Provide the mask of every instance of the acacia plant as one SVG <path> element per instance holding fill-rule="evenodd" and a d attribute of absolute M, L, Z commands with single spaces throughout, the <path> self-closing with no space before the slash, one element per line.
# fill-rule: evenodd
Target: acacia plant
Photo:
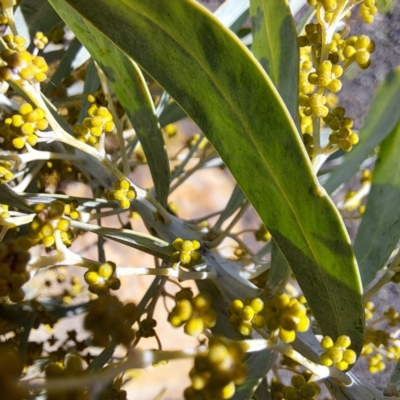
<path fill-rule="evenodd" d="M 143 398 L 140 393 L 126 393 L 127 370 L 146 368 L 181 358 L 191 358 L 190 384 L 183 392 L 184 399 L 315 399 L 330 395 L 332 399 L 375 400 L 399 395 L 400 343 L 396 331 L 400 318 L 394 307 L 377 316 L 371 299 L 388 281 L 399 282 L 400 260 L 399 158 L 400 140 L 400 70 L 391 71 L 376 92 L 362 129 L 355 130 L 352 117 L 338 99 L 344 73 L 366 69 L 374 62 L 374 38 L 350 32 L 355 19 L 371 24 L 377 11 L 374 0 L 314 0 L 286 2 L 279 0 L 228 0 L 213 14 L 193 0 L 1 0 L 0 76 L 1 84 L 0 216 L 1 232 L 0 255 L 0 390 L 2 399 L 114 399 Z M 224 208 L 209 215 L 194 209 L 197 219 L 184 220 L 168 196 L 202 170 L 228 170 L 237 184 Z M 103 247 L 105 241 L 115 241 L 154 257 L 154 266 L 117 265 Z M 198 338 L 198 345 L 191 348 L 162 349 L 164 337 L 155 307 L 164 303 L 177 336 L 186 334 Z M 125 283 L 121 276 L 154 276 L 140 301 L 123 303 L 117 295 Z M 388 386 L 379 388 L 350 370 L 356 364 L 373 374 L 394 367 Z M 81 324 L 68 331 L 64 342 L 50 330 L 72 315 L 81 315 Z M 87 231 L 97 236 L 98 258 L 84 258 L 80 252 Z M 201 132 L 188 138 L 177 132 L 177 121 L 189 117 Z M 142 165 L 149 169 L 154 187 L 142 188 L 137 181 Z M 252 209 L 259 222 L 240 231 L 234 229 Z M 134 216 L 141 218 L 146 231 L 134 230 L 130 224 Z M 307 10 L 296 26 L 293 16 L 303 4 Z M 355 175 L 360 182 L 349 191 L 341 189 Z M 350 238 L 344 221 L 350 221 L 357 234 Z M 42 328 L 42 341 L 32 340 L 32 334 Z M 109 227 L 109 216 L 114 216 L 114 227 Z M 227 242 L 235 245 L 227 254 Z M 281 370 L 289 371 L 281 381 Z"/>

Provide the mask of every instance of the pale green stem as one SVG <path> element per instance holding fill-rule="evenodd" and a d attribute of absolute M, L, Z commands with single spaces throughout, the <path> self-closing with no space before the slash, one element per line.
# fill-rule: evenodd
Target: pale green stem
<path fill-rule="evenodd" d="M 196 280 L 215 279 L 216 275 L 215 271 L 204 272 L 190 271 L 185 271 L 180 268 L 157 268 L 135 267 L 118 267 L 116 273 L 118 277 L 135 276 L 149 276 L 151 275 L 168 277 L 172 278 L 176 278 L 180 280 Z"/>
<path fill-rule="evenodd" d="M 345 210 L 349 208 L 354 208 L 358 206 L 363 198 L 368 195 L 370 191 L 371 185 L 370 183 L 364 183 L 358 191 L 351 197 L 347 200 L 340 202 L 337 206 L 339 210 Z"/>
<path fill-rule="evenodd" d="M 29 152 L 21 154 L 1 154 L 0 157 L 5 160 L 12 160 L 21 163 L 25 164 L 31 162 L 31 161 L 44 160 L 46 161 L 55 159 L 68 160 L 80 162 L 84 162 L 83 158 L 77 155 L 68 153 L 59 153 L 47 151 L 38 151 L 32 148 Z"/>
<path fill-rule="evenodd" d="M 385 284 L 389 282 L 396 273 L 399 272 L 400 262 L 400 251 L 399 251 L 388 267 L 383 274 L 376 283 L 367 290 L 363 297 L 364 302 L 366 302 L 372 298 L 374 294 L 378 292 Z"/>
<path fill-rule="evenodd" d="M 100 161 L 110 172 L 113 175 L 119 180 L 129 180 L 107 157 L 105 154 L 103 155 L 96 149 L 82 142 L 77 140 L 63 130 L 51 113 L 42 98 L 39 91 L 32 85 L 28 82 L 22 80 L 21 87 L 30 99 L 36 106 L 46 111 L 46 118 L 54 132 L 44 132 L 40 134 L 40 137 L 45 137 L 49 139 L 58 140 L 82 151 L 90 155 Z M 130 183 L 135 190 L 138 197 L 147 198 L 147 192 L 134 184 L 131 180 Z"/>
<path fill-rule="evenodd" d="M 132 369 L 140 369 L 149 367 L 154 364 L 164 360 L 168 360 L 192 358 L 206 349 L 203 345 L 197 348 L 175 351 L 141 350 L 134 349 L 129 351 L 128 358 L 124 361 L 117 364 L 113 364 L 97 372 L 90 374 L 85 374 L 75 375 L 71 377 L 65 377 L 58 379 L 37 379 L 21 382 L 21 384 L 30 389 L 35 390 L 45 389 L 50 390 L 57 390 L 61 392 L 67 390 L 74 390 L 86 387 L 95 386 L 100 382 L 111 382 L 117 376 L 127 370 Z"/>

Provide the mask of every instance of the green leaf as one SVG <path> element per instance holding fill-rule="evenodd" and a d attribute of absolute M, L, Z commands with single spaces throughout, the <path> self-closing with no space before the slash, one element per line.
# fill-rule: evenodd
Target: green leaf
<path fill-rule="evenodd" d="M 248 366 L 248 374 L 245 382 L 241 385 L 237 386 L 234 396 L 230 399 L 235 400 L 251 399 L 253 394 L 257 388 L 261 381 L 266 375 L 271 368 L 273 364 L 275 358 L 272 351 L 268 350 L 262 350 L 257 352 L 251 353 L 246 359 L 246 363 Z"/>
<path fill-rule="evenodd" d="M 77 38 L 74 38 L 69 45 L 68 49 L 65 53 L 51 79 L 47 84 L 42 91 L 46 96 L 74 70 L 78 68 L 86 62 L 90 57 L 86 51 L 82 52 L 82 45 Z"/>
<path fill-rule="evenodd" d="M 87 95 L 96 93 L 100 86 L 100 82 L 95 64 L 92 58 L 88 64 L 86 74 L 83 94 L 82 95 L 82 103 L 80 112 L 78 120 L 78 124 L 82 124 L 83 120 L 87 115 L 88 109 L 90 108 L 90 104 L 87 99 Z"/>
<path fill-rule="evenodd" d="M 336 337 L 341 334 L 350 335 L 356 351 L 361 351 L 363 341 L 364 311 L 361 293 L 361 285 L 355 258 L 343 222 L 329 197 L 324 194 L 312 172 L 310 163 L 295 126 L 274 86 L 259 64 L 237 38 L 200 5 L 190 0 L 173 0 L 158 2 L 151 0 L 49 0 L 72 29 L 80 29 L 74 25 L 75 13 L 79 13 L 87 24 L 93 24 L 119 48 L 128 54 L 166 90 L 198 125 L 213 145 L 266 225 L 290 264 L 324 334 Z"/>
<path fill-rule="evenodd" d="M 162 205 L 166 207 L 169 190 L 169 177 L 170 173 L 168 157 L 161 129 L 156 116 L 152 99 L 143 76 L 139 68 L 128 56 L 115 46 L 98 30 L 92 25 L 88 23 L 75 12 L 69 21 L 69 25 L 80 40 L 100 65 L 106 75 L 126 112 L 139 139 L 145 153 L 155 187 L 157 198 Z"/>
<path fill-rule="evenodd" d="M 371 184 L 371 190 L 368 196 L 366 206 L 366 210 L 363 216 L 354 245 L 354 249 L 358 262 L 363 284 L 365 288 L 373 279 L 375 275 L 385 264 L 389 258 L 391 253 L 396 246 L 400 238 L 400 209 L 399 205 L 400 193 L 400 124 L 399 122 L 390 135 L 382 142 L 377 161 L 373 173 L 373 178 Z"/>
<path fill-rule="evenodd" d="M 71 223 L 72 226 L 85 231 L 92 232 L 101 236 L 118 242 L 137 249 L 169 262 L 171 255 L 175 250 L 169 243 L 150 235 L 126 229 L 106 228 L 73 220 Z"/>
<path fill-rule="evenodd" d="M 270 270 L 268 276 L 268 284 L 270 288 L 275 288 L 278 284 L 285 285 L 287 280 L 290 275 L 290 267 L 285 257 L 280 249 L 273 238 L 271 241 L 271 265 Z"/>
<path fill-rule="evenodd" d="M 297 36 L 295 27 L 290 9 L 286 1 L 264 0 L 250 0 L 250 13 L 251 17 L 253 38 L 252 49 L 254 55 L 268 74 L 278 91 L 286 105 L 293 119 L 296 119 L 298 114 L 298 87 L 299 65 L 299 52 L 297 42 Z"/>
<path fill-rule="evenodd" d="M 324 186 L 328 193 L 332 193 L 351 178 L 357 171 L 361 164 L 368 156 L 390 133 L 400 118 L 400 67 L 389 73 L 376 92 L 362 129 L 359 133 L 360 141 L 357 145 L 353 147 L 352 151 L 346 154 L 342 163 L 332 174 L 327 181 Z"/>
<path fill-rule="evenodd" d="M 0 187 L 0 204 L 8 205 L 16 208 L 21 211 L 26 211 L 24 212 L 32 213 L 33 211 L 34 210 L 30 207 L 25 199 L 13 191 L 10 187 L 5 184 L 1 184 Z"/>

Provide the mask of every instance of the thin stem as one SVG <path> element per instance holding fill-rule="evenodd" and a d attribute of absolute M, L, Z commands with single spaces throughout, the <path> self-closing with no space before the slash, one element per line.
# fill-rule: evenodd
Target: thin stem
<path fill-rule="evenodd" d="M 215 239 L 210 242 L 209 245 L 210 248 L 214 248 L 218 246 L 230 233 L 234 226 L 238 223 L 249 206 L 250 204 L 247 200 L 242 206 L 237 214 L 233 219 L 226 229 Z"/>
<path fill-rule="evenodd" d="M 364 302 L 365 302 L 371 299 L 375 293 L 377 293 L 385 284 L 389 282 L 396 273 L 399 272 L 400 260 L 400 251 L 399 251 L 388 267 L 383 274 L 376 283 L 367 290 L 363 297 Z"/>
<path fill-rule="evenodd" d="M 39 137 L 45 137 L 49 139 L 57 140 L 76 148 L 90 155 L 101 162 L 102 165 L 107 168 L 109 172 L 119 180 L 129 180 L 116 166 L 105 154 L 101 154 L 97 149 L 77 140 L 63 130 L 51 113 L 41 96 L 40 92 L 32 85 L 26 81 L 22 81 L 21 87 L 30 99 L 36 106 L 46 111 L 46 118 L 54 132 L 42 132 Z M 147 192 L 134 184 L 131 180 L 130 183 L 135 190 L 138 197 L 145 198 L 147 194 Z"/>
<path fill-rule="evenodd" d="M 179 166 L 172 172 L 170 180 L 171 182 L 180 175 L 191 158 L 196 151 L 200 143 L 203 139 L 204 135 L 202 134 L 201 133 L 198 139 L 191 147 L 189 151 Z"/>

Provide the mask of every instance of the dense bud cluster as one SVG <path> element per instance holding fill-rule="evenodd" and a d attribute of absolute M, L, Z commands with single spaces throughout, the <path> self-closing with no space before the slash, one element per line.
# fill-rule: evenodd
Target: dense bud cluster
<path fill-rule="evenodd" d="M 67 204 L 65 204 L 64 211 L 64 215 L 66 215 L 70 217 L 71 219 L 76 220 L 80 220 L 82 217 L 81 213 L 78 210 L 79 205 L 77 201 L 73 201 Z"/>
<path fill-rule="evenodd" d="M 264 224 L 260 224 L 262 225 L 256 230 L 254 234 L 257 241 L 269 241 L 271 238 L 272 237 L 266 226 Z"/>
<path fill-rule="evenodd" d="M 74 237 L 74 236 L 70 228 L 70 223 L 68 219 L 63 218 L 65 205 L 62 201 L 54 201 L 48 205 L 41 203 L 35 205 L 34 210 L 37 215 L 29 225 L 29 237 L 35 244 L 40 243 L 47 247 L 52 247 L 55 243 L 55 235 L 57 231 L 59 231 L 61 240 L 65 245 L 70 246 Z"/>
<path fill-rule="evenodd" d="M 372 374 L 380 372 L 386 369 L 386 366 L 384 361 L 383 360 L 383 356 L 379 353 L 369 358 L 368 363 L 368 371 Z"/>
<path fill-rule="evenodd" d="M 17 80 L 21 79 L 36 82 L 42 82 L 47 79 L 46 73 L 48 70 L 48 65 L 43 57 L 30 54 L 25 47 L 26 43 L 24 38 L 10 34 L 8 34 L 3 38 L 9 48 L 1 51 L 0 56 L 1 57 L 0 64 L 0 81 L 12 79 Z"/>
<path fill-rule="evenodd" d="M 373 41 L 369 37 L 365 35 L 358 36 L 352 36 L 346 40 L 345 44 L 346 44 L 343 50 L 343 55 L 348 63 L 355 61 L 362 70 L 368 68 L 371 62 L 370 59 L 370 54 L 375 51 L 375 46 Z"/>
<path fill-rule="evenodd" d="M 316 72 L 309 73 L 308 79 L 309 83 L 322 87 L 326 88 L 335 93 L 341 90 L 342 86 L 341 82 L 337 78 L 341 77 L 343 73 L 343 68 L 339 65 L 332 65 L 332 61 L 326 60 L 321 62 Z"/>
<path fill-rule="evenodd" d="M 118 343 L 122 343 L 127 348 L 135 337 L 135 333 L 131 326 L 131 322 L 136 312 L 136 305 L 132 303 L 122 304 L 117 297 L 107 295 L 94 300 L 89 307 L 89 311 L 84 320 L 84 328 L 92 332 L 92 345 L 100 347 L 106 347 L 112 338 Z"/>
<path fill-rule="evenodd" d="M 266 324 L 266 320 L 265 316 L 260 314 L 264 308 L 264 302 L 259 298 L 249 299 L 242 301 L 238 299 L 233 300 L 230 305 L 229 310 L 231 314 L 229 320 L 233 327 L 238 330 L 239 333 L 245 336 L 251 335 L 253 328 L 263 328 Z"/>
<path fill-rule="evenodd" d="M 278 332 L 279 338 L 286 343 L 290 343 L 294 341 L 296 336 L 296 331 L 300 332 L 304 332 L 308 330 L 310 323 L 307 313 L 306 307 L 297 299 L 291 298 L 286 294 L 281 294 L 269 300 L 265 303 L 266 325 L 271 332 Z"/>
<path fill-rule="evenodd" d="M 34 109 L 29 103 L 24 103 L 19 107 L 20 114 L 16 114 L 3 120 L 5 124 L 1 130 L 1 135 L 5 141 L 11 144 L 13 148 L 22 149 L 25 145 L 27 143 L 33 146 L 38 142 L 37 131 L 45 131 L 49 125 L 45 117 L 45 113 L 43 109 L 39 108 Z"/>
<path fill-rule="evenodd" d="M 113 262 L 107 262 L 100 265 L 92 265 L 86 273 L 85 272 L 84 278 L 86 282 L 89 286 L 89 291 L 99 296 L 103 296 L 109 293 L 109 290 L 118 290 L 121 284 L 120 280 L 115 276 L 116 266 Z"/>
<path fill-rule="evenodd" d="M 322 364 L 328 367 L 334 364 L 338 370 L 345 370 L 352 364 L 356 363 L 356 353 L 352 350 L 347 348 L 351 345 L 351 341 L 349 337 L 345 335 L 340 335 L 335 342 L 328 336 L 324 337 L 321 342 L 321 347 L 326 351 L 320 355 L 320 360 Z"/>
<path fill-rule="evenodd" d="M 211 298 L 207 293 L 199 294 L 193 298 L 193 292 L 189 289 L 184 289 L 175 294 L 176 304 L 168 316 L 168 320 L 172 326 L 177 327 L 184 326 L 185 333 L 192 336 L 198 336 L 203 332 L 205 328 L 211 328 L 215 326 L 217 318 L 217 313 L 212 307 Z"/>
<path fill-rule="evenodd" d="M 192 383 L 190 387 L 186 388 L 184 392 L 184 396 L 186 400 L 221 400 L 231 398 L 235 392 L 235 385 L 242 384 L 245 380 L 247 373 L 247 365 L 242 361 L 245 351 L 241 344 L 236 342 L 231 342 L 225 339 L 218 337 L 212 337 L 209 342 L 208 350 L 204 353 L 196 356 L 194 361 L 194 365 L 189 374 Z"/>
<path fill-rule="evenodd" d="M 45 370 L 46 378 L 50 380 L 53 379 L 63 379 L 77 377 L 81 377 L 84 372 L 84 362 L 80 356 L 76 354 L 68 354 L 65 358 L 63 363 L 61 362 L 53 362 L 46 365 Z M 47 393 L 47 400 L 89 400 L 89 396 L 86 389 L 68 389 L 68 385 L 63 386 L 61 384 L 60 387 L 50 389 Z"/>
<path fill-rule="evenodd" d="M 323 119 L 327 126 L 333 130 L 329 137 L 330 144 L 339 146 L 342 150 L 347 152 L 351 150 L 353 146 L 358 143 L 359 139 L 357 134 L 352 131 L 353 123 L 353 119 L 345 116 L 345 107 L 336 107 Z"/>
<path fill-rule="evenodd" d="M 371 24 L 374 20 L 374 15 L 376 15 L 378 11 L 377 7 L 375 5 L 375 0 L 364 0 L 360 7 L 360 14 L 366 24 Z"/>
<path fill-rule="evenodd" d="M 111 133 L 115 129 L 115 125 L 113 121 L 113 117 L 107 108 L 102 106 L 98 106 L 95 102 L 95 97 L 89 94 L 88 99 L 92 103 L 88 111 L 88 117 L 84 119 L 82 125 L 76 125 L 73 129 L 73 133 L 77 139 L 92 146 L 97 147 L 99 141 L 100 135 L 107 133 Z"/>
<path fill-rule="evenodd" d="M 114 183 L 114 190 L 111 190 L 108 194 L 109 199 L 115 200 L 119 201 L 121 209 L 128 209 L 130 206 L 130 201 L 136 199 L 136 192 L 134 188 L 130 184 L 128 180 L 121 180 L 123 181 L 118 181 Z"/>
<path fill-rule="evenodd" d="M 22 301 L 25 295 L 22 286 L 30 279 L 30 275 L 27 269 L 27 265 L 30 259 L 29 249 L 31 245 L 29 241 L 23 238 L 5 241 L 0 243 L 0 297 L 8 296 L 11 301 L 16 302 Z"/>
<path fill-rule="evenodd" d="M 316 382 L 306 382 L 304 375 L 293 375 L 291 381 L 292 386 L 287 386 L 283 387 L 282 392 L 283 400 L 316 400 L 315 396 L 319 394 L 321 390 Z"/>
<path fill-rule="evenodd" d="M 322 28 L 320 24 L 319 23 L 315 24 L 311 23 L 306 25 L 305 30 L 305 35 L 301 36 L 298 37 L 298 45 L 301 47 L 310 46 L 317 46 L 321 44 L 322 34 Z"/>
<path fill-rule="evenodd" d="M 180 264 L 185 266 L 190 267 L 194 265 L 201 260 L 201 254 L 196 251 L 200 248 L 200 243 L 196 240 L 184 240 L 181 238 L 177 238 L 172 242 L 173 246 L 177 251 L 171 254 L 171 258 L 174 263 L 180 262 Z"/>
<path fill-rule="evenodd" d="M 2 160 L 0 160 L 0 183 L 6 183 L 13 179 L 14 175 L 11 171 L 12 167 L 12 163 L 8 161 Z"/>
<path fill-rule="evenodd" d="M 44 34 L 44 33 L 39 31 L 39 32 L 36 33 L 33 40 L 34 45 L 40 50 L 43 50 L 46 45 L 48 44 L 49 40 Z"/>

